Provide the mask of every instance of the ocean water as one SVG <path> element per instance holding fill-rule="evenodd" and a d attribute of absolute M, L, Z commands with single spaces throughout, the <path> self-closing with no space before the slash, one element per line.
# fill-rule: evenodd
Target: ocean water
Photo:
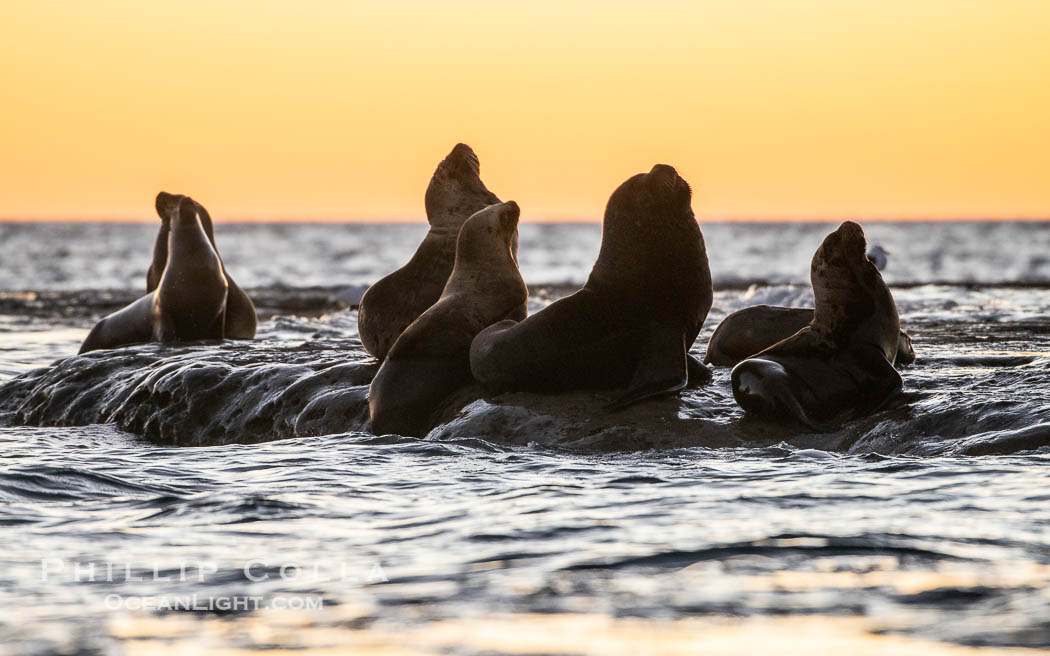
<path fill-rule="evenodd" d="M 727 369 L 715 369 L 712 383 L 616 414 L 601 410 L 609 393 L 486 398 L 469 389 L 425 440 L 367 433 L 367 384 L 376 367 L 357 341 L 355 303 L 366 285 L 406 261 L 426 228 L 419 225 L 217 225 L 217 243 L 230 272 L 258 303 L 261 322 L 257 341 L 165 347 L 147 345 L 72 357 L 96 319 L 142 293 L 156 225 L 0 225 L 0 654 L 191 654 L 296 649 L 297 653 L 494 654 L 792 653 L 1036 653 L 1050 647 L 1050 225 L 1040 223 L 871 223 L 868 238 L 891 253 L 885 272 L 918 359 L 902 371 L 904 391 L 888 408 L 829 433 L 810 433 L 746 418 L 733 401 Z M 809 259 L 832 224 L 704 224 L 716 290 L 714 307 L 692 352 L 702 359 L 707 339 L 722 316 L 755 303 L 810 306 Z M 533 312 L 582 283 L 599 249 L 600 225 L 521 225 L 520 258 Z"/>

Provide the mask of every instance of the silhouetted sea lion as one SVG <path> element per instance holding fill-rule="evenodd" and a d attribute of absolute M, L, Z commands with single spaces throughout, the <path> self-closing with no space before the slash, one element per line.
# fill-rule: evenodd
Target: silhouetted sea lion
<path fill-rule="evenodd" d="M 876 410 L 902 388 L 902 380 L 892 364 L 899 343 L 900 327 L 895 303 L 876 266 L 865 256 L 865 235 L 858 224 L 847 221 L 825 238 L 812 259 L 811 280 L 814 292 L 815 309 L 812 321 L 798 332 L 739 364 L 732 371 L 732 386 L 736 400 L 747 412 L 770 418 L 791 418 L 818 430 L 848 413 L 854 416 Z"/>
<path fill-rule="evenodd" d="M 83 343 L 79 353 L 151 341 L 169 342 L 224 338 L 227 284 L 220 259 L 199 220 L 196 203 L 183 196 L 171 215 L 168 242 L 168 260 L 155 290 L 128 306 L 103 318 L 93 329 Z"/>
<path fill-rule="evenodd" d="M 455 263 L 457 238 L 462 225 L 472 214 L 501 201 L 481 182 L 479 160 L 470 147 L 460 142 L 439 164 L 426 190 L 425 205 L 430 229 L 408 263 L 370 286 L 361 299 L 358 317 L 359 334 L 363 346 L 371 355 L 383 360 L 399 335 L 440 297 Z M 516 258 L 517 236 L 515 232 L 513 250 Z M 523 304 L 519 318 L 524 318 L 525 308 Z"/>
<path fill-rule="evenodd" d="M 678 391 L 687 384 L 690 370 L 698 377 L 708 372 L 687 354 L 712 304 L 712 284 L 703 237 L 691 209 L 691 188 L 671 166 L 657 164 L 649 173 L 632 176 L 613 193 L 606 207 L 600 253 L 584 288 L 522 321 L 505 321 L 483 330 L 471 345 L 471 366 L 474 377 L 491 392 L 526 391 L 552 393 L 575 389 L 627 388 L 613 406 L 620 407 L 657 395 Z"/>
<path fill-rule="evenodd" d="M 223 270 L 228 286 L 225 326 L 225 337 L 231 339 L 252 339 L 255 335 L 257 324 L 257 314 L 253 303 L 249 297 L 234 281 L 223 264 Z M 162 223 L 155 243 L 153 259 L 147 273 L 147 292 L 152 292 L 157 288 L 168 259 L 168 238 L 172 216 L 182 199 L 188 196 L 170 194 L 162 191 L 156 197 L 155 206 Z M 202 226 L 217 255 L 212 220 L 206 209 L 200 204 L 190 199 L 194 204 Z"/>
<path fill-rule="evenodd" d="M 813 308 L 794 308 L 765 305 L 756 305 L 739 310 L 726 316 L 714 331 L 708 343 L 704 362 L 719 366 L 734 366 L 741 361 L 796 333 L 812 321 L 814 313 Z M 915 359 L 912 342 L 907 332 L 901 330 L 894 362 L 896 366 L 911 364 Z"/>
<path fill-rule="evenodd" d="M 519 215 L 518 205 L 512 201 L 487 207 L 471 216 L 462 227 L 459 235 L 454 268 L 439 300 L 416 319 L 396 340 L 370 386 L 369 408 L 375 434 L 422 435 L 429 429 L 434 413 L 441 409 L 443 401 L 471 379 L 469 355 L 471 340 L 484 328 L 519 311 L 527 300 L 528 292 L 518 270 L 513 248 Z"/>

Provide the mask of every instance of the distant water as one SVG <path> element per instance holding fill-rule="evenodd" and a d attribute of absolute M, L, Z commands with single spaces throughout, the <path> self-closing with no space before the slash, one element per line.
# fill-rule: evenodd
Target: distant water
<path fill-rule="evenodd" d="M 366 385 L 375 367 L 357 342 L 355 302 L 364 286 L 406 261 L 426 228 L 418 225 L 218 225 L 216 238 L 229 270 L 257 301 L 262 319 L 258 341 L 165 348 L 150 344 L 86 358 L 70 358 L 96 319 L 142 292 L 156 225 L 0 224 L 0 603 L 0 654 L 205 653 L 225 648 L 371 649 L 380 654 L 411 643 L 412 653 L 609 653 L 594 636 L 606 634 L 668 653 L 695 653 L 695 644 L 736 644 L 742 654 L 777 650 L 770 636 L 802 636 L 813 653 L 956 653 L 951 646 L 1050 648 L 1050 225 L 1037 223 L 876 223 L 864 228 L 891 255 L 885 272 L 919 359 L 902 373 L 905 391 L 888 409 L 828 434 L 808 434 L 742 417 L 728 387 L 728 370 L 716 370 L 713 384 L 614 415 L 602 412 L 602 394 L 478 400 L 451 416 L 425 440 L 366 434 Z M 715 305 L 692 352 L 701 357 L 711 331 L 727 313 L 755 303 L 810 305 L 809 259 L 832 224 L 704 224 L 716 288 Z M 522 225 L 520 259 L 534 311 L 584 281 L 601 243 L 599 225 Z"/>
<path fill-rule="evenodd" d="M 283 285 L 292 287 L 364 284 L 405 263 L 426 231 L 426 224 L 219 224 L 216 236 L 223 258 L 244 288 Z M 941 283 L 1050 283 L 1050 222 L 906 223 L 871 223 L 864 226 L 870 242 L 882 245 L 890 254 L 885 278 L 890 284 Z M 138 289 L 148 266 L 157 224 L 32 224 L 0 223 L 0 239 L 4 256 L 0 263 L 0 289 L 27 290 Z M 820 223 L 719 223 L 702 225 L 716 285 L 759 281 L 807 284 L 810 257 L 818 244 L 836 225 Z M 527 284 L 583 283 L 599 251 L 601 224 L 525 224 L 521 225 L 520 267 Z"/>

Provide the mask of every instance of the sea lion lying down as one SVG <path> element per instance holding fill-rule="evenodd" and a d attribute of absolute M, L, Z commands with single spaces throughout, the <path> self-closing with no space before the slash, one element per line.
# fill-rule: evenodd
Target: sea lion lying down
<path fill-rule="evenodd" d="M 811 323 L 815 311 L 811 308 L 798 308 L 764 305 L 755 305 L 734 312 L 726 316 L 714 331 L 708 343 L 704 362 L 718 366 L 734 366 L 741 361 L 791 336 Z M 897 351 L 893 363 L 898 367 L 915 362 L 915 354 L 910 336 L 902 329 L 900 333 Z"/>
<path fill-rule="evenodd" d="M 811 273 L 816 308 L 811 322 L 796 333 L 738 364 L 731 374 L 734 397 L 747 412 L 770 418 L 791 418 L 813 429 L 821 429 L 838 419 L 872 412 L 884 404 L 902 388 L 902 379 L 893 366 L 900 339 L 899 319 L 894 301 L 877 268 L 865 255 L 865 236 L 859 224 L 847 221 L 825 239 L 812 258 Z"/>

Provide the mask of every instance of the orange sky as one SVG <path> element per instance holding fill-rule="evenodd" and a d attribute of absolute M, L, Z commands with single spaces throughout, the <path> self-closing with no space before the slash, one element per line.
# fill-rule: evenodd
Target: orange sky
<path fill-rule="evenodd" d="M 628 176 L 662 162 L 673 164 L 694 187 L 694 210 L 703 219 L 767 218 L 1050 217 L 1050 2 L 1043 0 L 733 0 L 698 2 L 580 1 L 389 3 L 153 0 L 122 2 L 33 1 L 0 3 L 0 88 L 4 89 L 0 141 L 0 218 L 153 219 L 152 198 L 159 189 L 195 195 L 217 219 L 423 219 L 423 192 L 434 166 L 458 140 L 471 144 L 481 157 L 483 178 L 499 196 L 520 202 L 524 220 L 599 219 L 609 193 Z"/>

